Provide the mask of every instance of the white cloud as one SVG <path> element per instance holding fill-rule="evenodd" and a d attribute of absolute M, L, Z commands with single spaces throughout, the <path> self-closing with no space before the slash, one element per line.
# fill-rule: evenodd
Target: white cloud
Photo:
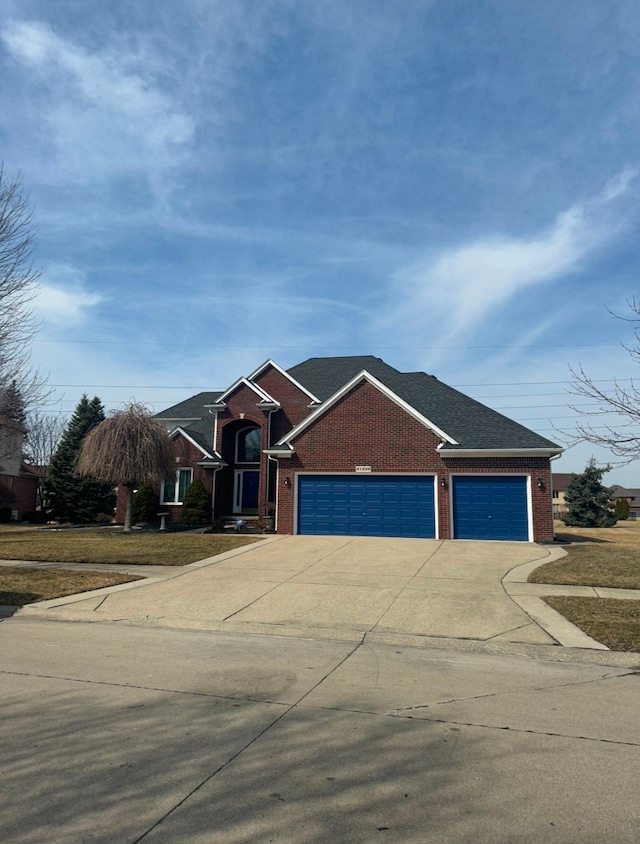
<path fill-rule="evenodd" d="M 84 323 L 90 310 L 103 301 L 103 297 L 98 294 L 85 290 L 72 268 L 58 267 L 52 269 L 47 275 L 61 280 L 56 284 L 40 283 L 38 294 L 34 302 L 34 308 L 39 318 L 51 325 L 67 327 L 74 327 Z"/>
<path fill-rule="evenodd" d="M 490 318 L 495 318 L 497 311 L 524 289 L 542 286 L 582 269 L 586 261 L 618 234 L 622 224 L 611 214 L 610 205 L 628 192 L 636 173 L 626 169 L 614 179 L 610 180 L 600 193 L 585 203 L 575 205 L 559 215 L 550 229 L 529 238 L 511 238 L 499 235 L 449 249 L 432 258 L 403 269 L 396 276 L 392 290 L 394 304 L 388 309 L 385 324 L 392 322 L 402 325 L 405 331 L 424 331 L 428 325 L 431 337 L 436 335 L 441 345 L 466 337 Z"/>
<path fill-rule="evenodd" d="M 136 169 L 155 173 L 178 163 L 177 154 L 193 137 L 195 124 L 166 89 L 161 90 L 149 70 L 156 62 L 144 59 L 144 53 L 127 51 L 123 45 L 92 52 L 60 37 L 48 27 L 39 23 L 15 22 L 5 27 L 1 34 L 2 41 L 13 58 L 31 71 L 40 75 L 39 84 L 47 93 L 40 116 L 48 124 L 47 143 L 53 141 L 59 157 L 56 168 L 68 178 L 72 175 L 78 180 L 90 180 L 103 175 L 111 176 Z"/>

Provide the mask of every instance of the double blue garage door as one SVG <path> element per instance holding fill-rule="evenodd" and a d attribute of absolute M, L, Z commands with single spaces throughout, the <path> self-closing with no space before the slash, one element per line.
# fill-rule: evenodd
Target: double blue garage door
<path fill-rule="evenodd" d="M 300 475 L 298 481 L 298 534 L 435 538 L 434 476 L 344 476 Z"/>
<path fill-rule="evenodd" d="M 318 475 L 301 475 L 298 479 L 298 516 L 297 530 L 299 534 L 436 538 L 434 476 Z M 458 539 L 513 540 L 527 541 L 529 537 L 527 482 L 524 476 L 454 476 L 450 478 L 453 536 Z"/>

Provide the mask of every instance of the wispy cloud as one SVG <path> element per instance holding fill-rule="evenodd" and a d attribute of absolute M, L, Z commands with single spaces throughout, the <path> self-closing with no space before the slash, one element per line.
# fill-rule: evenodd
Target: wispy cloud
<path fill-rule="evenodd" d="M 178 151 L 192 140 L 194 132 L 194 121 L 167 90 L 157 85 L 150 70 L 155 63 L 141 59 L 141 54 L 120 44 L 91 51 L 61 37 L 45 24 L 30 22 L 15 22 L 5 26 L 0 36 L 4 45 L 13 58 L 29 71 L 40 76 L 38 88 L 43 99 L 39 116 L 46 126 L 46 141 L 53 144 L 58 157 L 55 168 L 50 169 L 59 176 L 76 181 L 88 181 L 137 171 L 156 173 L 176 164 Z"/>
<path fill-rule="evenodd" d="M 89 317 L 92 310 L 104 300 L 103 296 L 87 289 L 81 273 L 71 267 L 60 265 L 48 267 L 46 276 L 47 282 L 39 284 L 39 291 L 34 303 L 35 310 L 39 318 L 47 325 L 69 328 L 81 326 Z"/>
<path fill-rule="evenodd" d="M 526 238 L 514 238 L 499 235 L 448 249 L 398 271 L 393 281 L 391 301 L 382 320 L 386 329 L 392 324 L 402 325 L 405 332 L 421 332 L 428 328 L 431 338 L 437 337 L 439 345 L 453 343 L 479 329 L 522 291 L 542 286 L 584 268 L 585 263 L 619 234 L 624 225 L 624 215 L 612 213 L 614 204 L 630 191 L 636 172 L 628 168 L 609 181 L 601 192 L 587 201 L 575 204 L 560 215 L 549 229 Z"/>

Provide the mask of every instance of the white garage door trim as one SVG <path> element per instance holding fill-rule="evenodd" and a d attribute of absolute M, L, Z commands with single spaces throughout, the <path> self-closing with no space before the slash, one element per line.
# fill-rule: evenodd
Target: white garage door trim
<path fill-rule="evenodd" d="M 454 491 L 454 477 L 482 477 L 487 478 L 510 477 L 517 477 L 524 478 L 526 482 L 527 519 L 528 531 L 528 541 L 533 542 L 534 531 L 533 524 L 532 474 L 525 472 L 467 472 L 451 472 L 449 476 L 449 490 L 450 536 L 451 539 L 456 539 L 455 534 Z M 482 541 L 480 540 L 456 540 L 459 541 Z"/>

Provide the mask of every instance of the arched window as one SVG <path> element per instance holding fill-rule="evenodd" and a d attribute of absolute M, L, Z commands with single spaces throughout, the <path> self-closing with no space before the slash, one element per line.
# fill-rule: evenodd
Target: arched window
<path fill-rule="evenodd" d="M 260 447 L 261 433 L 258 427 L 240 429 L 236 436 L 236 463 L 260 463 Z"/>

